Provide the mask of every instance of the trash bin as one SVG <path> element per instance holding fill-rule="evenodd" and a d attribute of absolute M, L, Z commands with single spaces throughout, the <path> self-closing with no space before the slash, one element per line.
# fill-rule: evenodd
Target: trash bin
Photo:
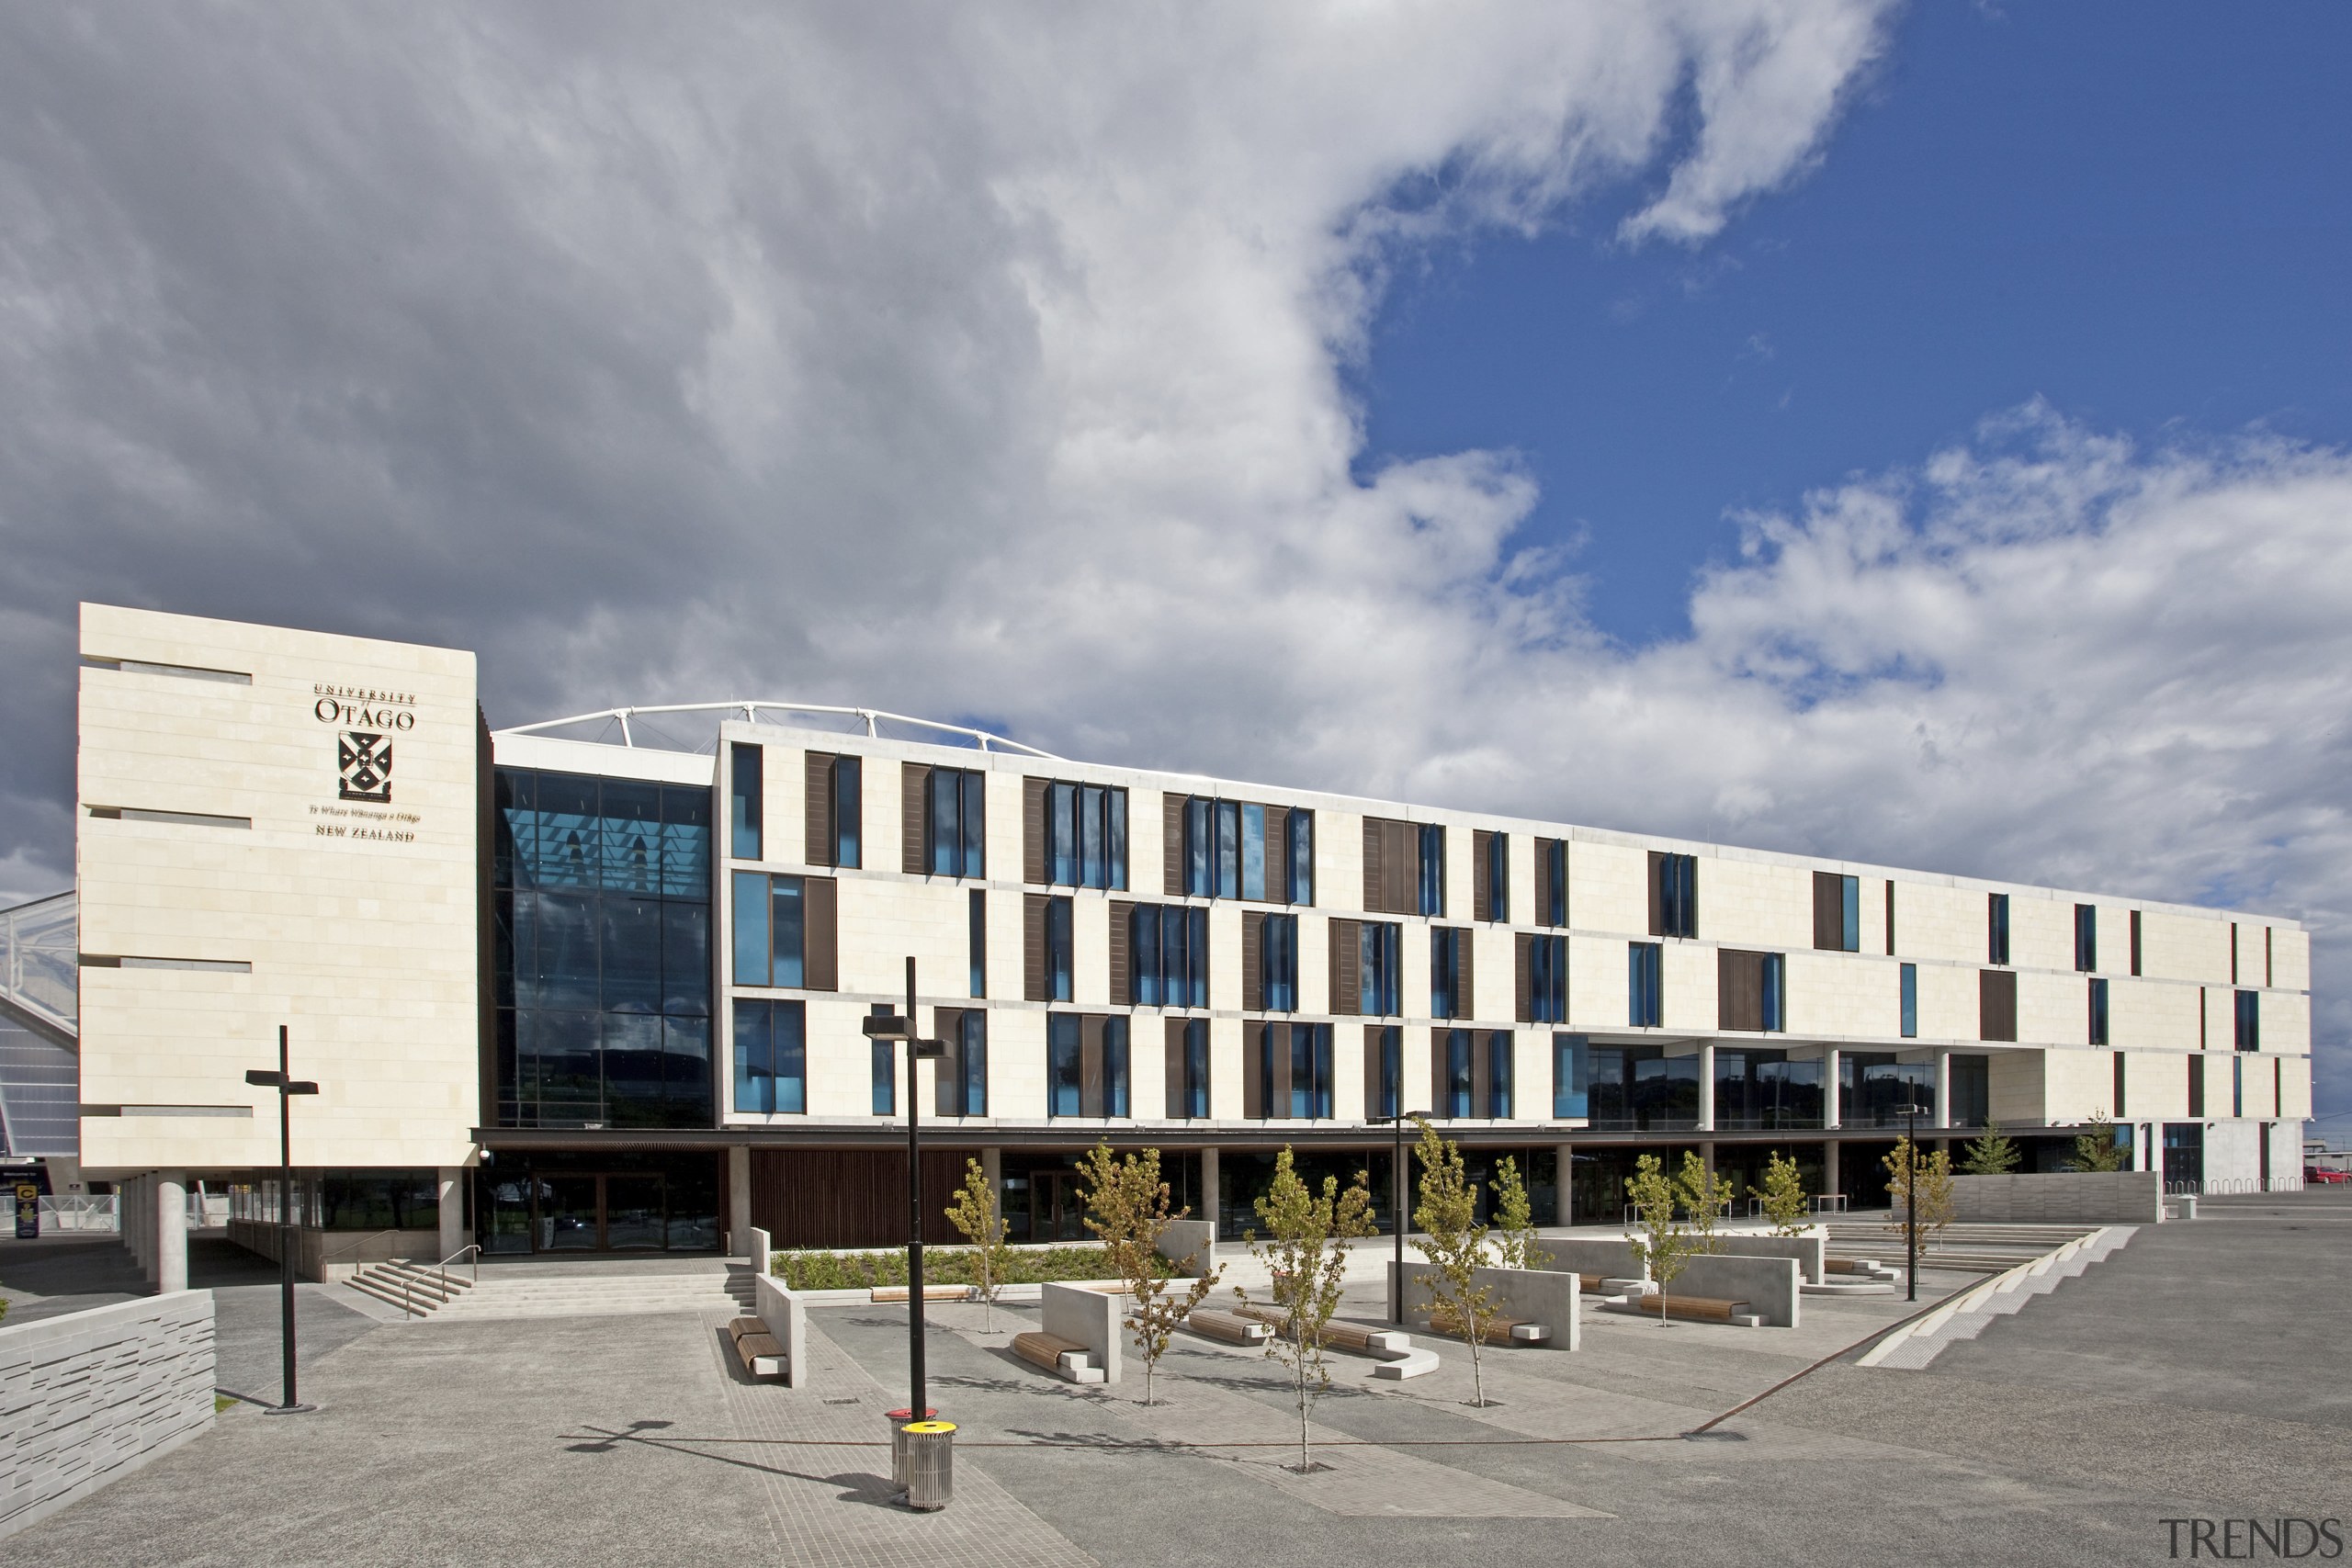
<path fill-rule="evenodd" d="M 885 1414 L 890 1433 L 892 1461 L 891 1478 L 894 1484 L 901 1488 L 907 1484 L 905 1459 L 906 1439 L 901 1428 L 915 1416 L 911 1407 L 890 1410 Z M 936 1417 L 938 1413 L 935 1407 L 926 1406 L 923 1415 L 925 1419 Z"/>
<path fill-rule="evenodd" d="M 908 1422 L 901 1429 L 905 1440 L 906 1505 L 916 1511 L 936 1511 L 946 1506 L 952 1495 L 952 1439 L 956 1427 L 955 1423 L 936 1420 Z"/>

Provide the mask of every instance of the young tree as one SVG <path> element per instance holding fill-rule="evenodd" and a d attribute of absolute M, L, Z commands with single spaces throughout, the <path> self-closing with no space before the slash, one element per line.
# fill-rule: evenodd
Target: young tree
<path fill-rule="evenodd" d="M 1679 1218 L 1677 1184 L 1666 1173 L 1657 1156 L 1645 1154 L 1637 1159 L 1635 1175 L 1626 1179 L 1627 1195 L 1635 1207 L 1643 1237 L 1631 1239 L 1634 1256 L 1646 1265 L 1659 1290 L 1661 1327 L 1667 1324 L 1666 1292 L 1695 1250 L 1690 1231 Z"/>
<path fill-rule="evenodd" d="M 2067 1168 L 2080 1172 L 2110 1172 L 2124 1169 L 2128 1152 L 2117 1143 L 2113 1122 L 2103 1114 L 2091 1118 L 2090 1131 L 2076 1137 Z"/>
<path fill-rule="evenodd" d="M 1506 1269 L 1544 1269 L 1553 1262 L 1553 1255 L 1540 1247 L 1532 1217 L 1532 1203 L 1513 1157 L 1506 1156 L 1498 1161 L 1495 1178 L 1488 1183 L 1494 1197 L 1490 1207 L 1498 1265 Z"/>
<path fill-rule="evenodd" d="M 1899 1211 L 1916 1211 L 1923 1252 L 1931 1237 L 1952 1223 L 1954 1215 L 1951 1159 L 1946 1150 L 1919 1151 L 1915 1164 L 1907 1137 L 1898 1138 L 1895 1147 L 1882 1159 L 1890 1178 L 1887 1191 Z"/>
<path fill-rule="evenodd" d="M 1165 1353 L 1173 1332 L 1209 1292 L 1222 1269 L 1211 1264 L 1181 1295 L 1168 1289 L 1173 1270 L 1159 1251 L 1169 1224 L 1184 1217 L 1189 1209 L 1170 1212 L 1170 1189 L 1161 1177 L 1158 1149 L 1115 1158 L 1107 1144 L 1100 1144 L 1080 1162 L 1089 1212 L 1085 1224 L 1102 1239 L 1114 1273 L 1121 1279 L 1133 1305 L 1123 1323 L 1133 1336 L 1145 1365 L 1146 1405 L 1154 1404 L 1156 1361 Z"/>
<path fill-rule="evenodd" d="M 1421 1120 L 1418 1155 L 1421 1167 L 1414 1220 L 1425 1235 L 1417 1244 L 1435 1269 L 1414 1277 L 1432 1292 L 1432 1325 L 1447 1314 L 1470 1348 L 1474 1372 L 1474 1406 L 1484 1407 L 1480 1347 L 1497 1314 L 1488 1288 L 1476 1283 L 1476 1271 L 1484 1263 L 1488 1228 L 1476 1223 L 1476 1190 L 1467 1178 L 1457 1145 L 1440 1136 L 1429 1122 Z"/>
<path fill-rule="evenodd" d="M 1763 1189 L 1748 1188 L 1749 1195 L 1760 1201 L 1764 1217 L 1770 1223 L 1774 1235 L 1793 1236 L 1802 1234 L 1809 1225 L 1809 1202 L 1794 1160 L 1775 1153 L 1770 1155 Z"/>
<path fill-rule="evenodd" d="M 1334 1178 L 1326 1177 L 1319 1197 L 1296 1175 L 1292 1150 L 1286 1147 L 1279 1155 L 1270 1191 L 1253 1205 L 1269 1235 L 1261 1243 L 1255 1229 L 1244 1234 L 1252 1255 L 1270 1269 L 1272 1307 L 1283 1319 L 1263 1354 L 1283 1362 L 1292 1375 L 1300 1424 L 1299 1472 L 1310 1471 L 1309 1418 L 1314 1401 L 1330 1383 L 1324 1355 L 1324 1336 L 1340 1301 L 1351 1240 L 1374 1234 L 1367 1173 L 1360 1171 L 1344 1193 Z M 1236 1296 L 1242 1306 L 1251 1305 L 1247 1291 L 1236 1286 Z"/>
<path fill-rule="evenodd" d="M 993 1308 L 1007 1276 L 1011 1249 L 1005 1240 L 1010 1225 L 1001 1216 L 997 1194 L 978 1161 L 967 1157 L 966 1180 L 946 1212 L 948 1220 L 972 1246 L 978 1291 L 987 1307 L 986 1330 L 993 1332 Z"/>
<path fill-rule="evenodd" d="M 1733 1197 L 1733 1182 L 1711 1170 L 1694 1151 L 1686 1151 L 1675 1190 L 1690 1213 L 1694 1251 L 1713 1255 L 1720 1246 L 1715 1228 Z"/>
<path fill-rule="evenodd" d="M 1959 1168 L 1962 1173 L 1974 1175 L 1996 1175 L 2008 1173 L 2020 1163 L 2021 1154 L 2013 1141 L 1989 1128 L 1981 1135 L 1965 1145 Z"/>

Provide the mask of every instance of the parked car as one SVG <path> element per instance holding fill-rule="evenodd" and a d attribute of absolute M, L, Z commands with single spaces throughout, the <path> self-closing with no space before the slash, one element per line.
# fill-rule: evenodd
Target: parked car
<path fill-rule="evenodd" d="M 2338 1169 L 2311 1166 L 2306 1166 L 2304 1172 L 2304 1180 L 2307 1185 L 2317 1184 L 2324 1185 L 2352 1184 L 2352 1173 Z"/>

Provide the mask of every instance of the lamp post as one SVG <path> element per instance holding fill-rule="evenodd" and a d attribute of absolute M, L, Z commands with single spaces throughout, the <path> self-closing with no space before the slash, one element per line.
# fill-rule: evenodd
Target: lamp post
<path fill-rule="evenodd" d="M 1905 1188 L 1905 1202 L 1907 1301 L 1917 1302 L 1917 1153 L 1916 1138 L 1917 1118 L 1926 1111 L 1915 1100 L 1910 1100 L 1897 1111 L 1906 1118 Z"/>
<path fill-rule="evenodd" d="M 315 1407 L 298 1402 L 295 1271 L 296 1226 L 293 1220 L 292 1169 L 290 1145 L 290 1103 L 292 1096 L 318 1094 L 318 1083 L 290 1078 L 288 1028 L 282 1024 L 279 1031 L 279 1066 L 274 1071 L 256 1069 L 244 1073 L 248 1085 L 276 1089 L 279 1098 L 281 1143 L 279 1245 L 280 1248 L 282 1402 L 268 1414 L 307 1413 Z"/>
<path fill-rule="evenodd" d="M 1399 1110 L 1395 1115 L 1375 1119 L 1392 1123 L 1394 1131 L 1394 1149 L 1392 1173 L 1392 1224 L 1394 1263 L 1390 1289 L 1390 1322 L 1404 1324 L 1403 1303 L 1404 1239 L 1408 1212 L 1407 1197 L 1405 1125 L 1415 1117 Z"/>
<path fill-rule="evenodd" d="M 917 1060 L 943 1058 L 944 1052 L 943 1041 L 916 1037 L 916 960 L 910 955 L 906 960 L 906 1010 L 903 1015 L 876 1013 L 862 1021 L 863 1031 L 869 1038 L 893 1043 L 904 1041 L 907 1048 L 905 1078 L 908 1113 L 908 1168 L 910 1231 L 907 1247 L 909 1284 L 910 1400 L 909 1420 L 928 1420 L 924 1346 L 924 1289 L 922 1229 L 921 1147 Z"/>

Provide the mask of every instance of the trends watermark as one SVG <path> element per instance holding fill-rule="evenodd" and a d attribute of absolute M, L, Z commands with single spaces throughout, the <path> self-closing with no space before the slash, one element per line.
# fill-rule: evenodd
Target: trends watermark
<path fill-rule="evenodd" d="M 2158 1520 L 2168 1531 L 2169 1556 L 2174 1559 L 2249 1560 L 2257 1558 L 2332 1560 L 2344 1555 L 2345 1542 L 2341 1520 L 2332 1517 L 2318 1519 L 2290 1517 L 2267 1518 L 2169 1517 Z"/>

